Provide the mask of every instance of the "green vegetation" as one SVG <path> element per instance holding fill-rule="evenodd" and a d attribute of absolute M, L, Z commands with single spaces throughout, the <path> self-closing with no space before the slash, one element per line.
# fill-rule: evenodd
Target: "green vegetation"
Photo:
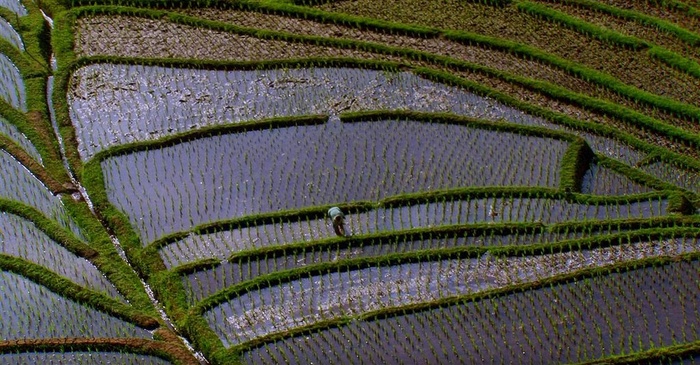
<path fill-rule="evenodd" d="M 700 269 L 700 62 L 700 11 L 689 3 L 677 1 L 633 2 L 627 7 L 587 0 L 389 0 L 385 1 L 229 0 L 45 0 L 0 2 L 0 15 L 16 34 L 0 27 L 0 170 L 0 225 L 0 309 L 0 361 L 76 361 L 85 357 L 125 363 L 221 364 L 330 363 L 644 363 L 691 360 L 700 357 L 697 274 Z M 326 214 L 332 206 L 344 212 L 344 236 L 336 235 Z"/>

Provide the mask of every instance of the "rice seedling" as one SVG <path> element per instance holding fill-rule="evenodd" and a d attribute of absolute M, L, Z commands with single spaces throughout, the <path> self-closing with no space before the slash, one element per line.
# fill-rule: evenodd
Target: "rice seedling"
<path fill-rule="evenodd" d="M 0 299 L 0 314 L 3 318 L 0 322 L 0 336 L 6 340 L 29 338 L 58 338 L 81 337 L 97 338 L 106 337 L 126 337 L 151 338 L 152 334 L 149 331 L 96 310 L 74 302 L 48 290 L 44 287 L 34 283 L 18 275 L 3 271 L 0 275 L 0 285 L 4 288 L 3 295 Z"/>
<path fill-rule="evenodd" d="M 648 247 L 658 245 L 657 241 L 637 244 L 627 244 L 592 250 L 575 251 L 566 253 L 517 258 L 512 257 L 494 260 L 471 259 L 427 262 L 335 272 L 331 271 L 325 275 L 305 276 L 287 283 L 261 288 L 243 293 L 231 300 L 208 311 L 205 315 L 211 326 L 217 325 L 218 335 L 227 343 L 234 346 L 272 333 L 288 331 L 297 327 L 310 326 L 319 320 L 343 316 L 354 316 L 388 307 L 405 306 L 414 303 L 427 302 L 450 296 L 463 295 L 553 276 L 592 267 L 607 266 L 618 262 L 651 258 Z M 666 241 L 663 255 L 677 253 L 679 240 Z M 695 239 L 691 253 L 699 248 L 700 241 Z M 309 308 L 305 303 L 315 303 L 315 307 Z"/>
<path fill-rule="evenodd" d="M 15 142 L 21 147 L 32 157 L 40 163 L 42 163 L 42 159 L 39 153 L 36 148 L 30 140 L 21 132 L 20 132 L 16 126 L 12 124 L 0 115 L 0 132 L 8 137 Z"/>
<path fill-rule="evenodd" d="M 13 353 L 0 354 L 0 360 L 4 364 L 13 365 L 17 365 L 33 363 L 52 364 L 56 363 L 61 364 L 92 365 L 96 365 L 114 363 L 133 365 L 164 365 L 171 364 L 170 361 L 153 356 L 121 352 L 97 351 L 75 351 L 71 352 L 35 352 Z"/>
<path fill-rule="evenodd" d="M 79 227 L 70 216 L 65 209 L 59 197 L 53 195 L 44 184 L 20 163 L 3 149 L 0 153 L 0 170 L 4 172 L 1 178 L 0 189 L 0 197 L 11 200 L 22 202 L 37 209 L 49 218 L 57 221 L 60 225 L 74 233 L 77 237 L 84 238 L 84 237 Z"/>
<path fill-rule="evenodd" d="M 590 360 L 623 352 L 628 353 L 673 344 L 676 339 L 671 330 L 681 328 L 681 324 L 672 320 L 685 307 L 677 296 L 654 299 L 651 303 L 638 299 L 633 309 L 627 311 L 625 306 L 603 304 L 607 298 L 626 296 L 633 301 L 638 294 L 651 299 L 653 290 L 694 275 L 698 261 L 669 264 L 672 273 L 652 267 L 600 276 L 533 290 L 488 298 L 425 311 L 369 320 L 350 321 L 337 328 L 331 328 L 266 344 L 264 357 L 259 348 L 250 349 L 242 355 L 243 363 L 263 363 L 291 347 L 300 348 L 321 348 L 320 340 L 332 333 L 345 340 L 330 352 L 300 351 L 299 363 L 320 362 L 375 362 L 387 355 L 389 363 L 431 361 L 437 358 L 451 363 L 460 357 L 474 356 L 479 360 L 502 362 L 506 361 L 545 362 L 573 362 Z M 638 333 L 658 333 L 658 341 L 653 344 L 647 341 L 629 343 L 625 337 L 631 327 Z M 365 337 L 354 338 L 351 333 L 374 333 L 374 342 L 383 344 L 380 350 L 361 344 Z M 449 346 L 454 351 L 436 352 L 429 348 L 440 348 L 440 342 Z M 654 318 L 669 318 L 660 329 L 654 326 Z M 580 341 L 579 335 L 593 334 L 591 342 Z M 364 349 L 358 359 L 352 350 L 356 346 Z M 548 320 L 544 316 L 557 312 L 561 314 Z M 542 346 L 531 340 L 538 335 Z M 458 341 L 469 336 L 473 341 Z M 592 309 L 585 311 L 575 310 L 584 307 Z M 302 337 L 305 341 L 301 347 L 298 343 Z M 385 349 L 396 349 L 390 353 Z M 644 284 L 654 281 L 652 285 Z"/>
<path fill-rule="evenodd" d="M 78 284 L 97 291 L 107 293 L 108 295 L 123 301 L 125 300 L 117 291 L 113 284 L 109 282 L 99 270 L 87 260 L 77 256 L 55 242 L 30 222 L 14 215 L 2 212 L 0 216 L 0 252 L 9 255 L 19 257 L 43 266 L 60 275 L 68 278 Z"/>
<path fill-rule="evenodd" d="M 26 98 L 26 92 L 24 86 L 24 82 L 20 73 L 16 66 L 8 57 L 1 53 L 0 54 L 0 98 L 16 109 L 26 112 L 27 111 Z"/>
<path fill-rule="evenodd" d="M 4 19 L 0 17 L 0 36 L 22 51 L 24 51 L 24 45 L 19 35 L 9 23 Z"/>
<path fill-rule="evenodd" d="M 18 15 L 19 16 L 23 16 L 27 15 L 27 11 L 23 4 L 22 4 L 20 0 L 0 0 L 0 7 L 1 7 L 5 8 Z"/>
<path fill-rule="evenodd" d="M 113 204 L 127 213 L 132 223 L 139 231 L 143 242 L 150 242 L 166 234 L 189 229 L 193 225 L 252 214 L 341 202 L 376 200 L 401 193 L 471 186 L 493 186 L 503 182 L 503 186 L 557 186 L 559 165 L 567 143 L 561 141 L 488 131 L 446 124 L 386 120 L 362 123 L 335 123 L 254 131 L 210 137 L 167 147 L 108 158 L 101 163 L 106 179 L 108 197 Z M 339 167 L 347 176 L 343 179 L 347 185 L 340 186 L 325 177 Z M 354 145 L 337 153 L 332 153 L 348 134 L 354 136 Z M 518 168 L 509 156 L 523 156 Z M 451 149 L 430 143 L 433 138 L 440 140 Z M 285 147 L 284 152 L 275 152 L 278 158 L 270 158 L 279 145 Z M 264 183 L 270 186 L 264 190 L 254 188 Z M 196 212 L 205 212 L 205 216 L 197 216 Z M 459 156 L 451 160 L 446 156 Z M 400 168 L 407 163 L 408 169 Z"/>

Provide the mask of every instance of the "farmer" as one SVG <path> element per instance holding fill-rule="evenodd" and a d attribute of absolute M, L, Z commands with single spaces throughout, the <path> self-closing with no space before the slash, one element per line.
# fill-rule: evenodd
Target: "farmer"
<path fill-rule="evenodd" d="M 344 216 L 339 207 L 333 207 L 328 210 L 328 216 L 332 219 L 333 228 L 335 232 L 338 236 L 345 237 L 344 222 Z"/>

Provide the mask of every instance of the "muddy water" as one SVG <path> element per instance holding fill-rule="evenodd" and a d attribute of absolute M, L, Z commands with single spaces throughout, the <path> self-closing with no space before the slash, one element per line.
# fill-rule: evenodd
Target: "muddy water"
<path fill-rule="evenodd" d="M 21 276 L 7 272 L 0 272 L 0 287 L 4 288 L 3 293 L 0 297 L 0 315 L 2 319 L 0 323 L 0 338 L 5 340 L 35 338 L 61 338 L 78 337 L 85 338 L 122 337 L 153 338 L 150 332 L 134 325 L 67 299 Z"/>
<path fill-rule="evenodd" d="M 646 218 L 666 215 L 667 200 L 653 200 L 626 204 L 590 205 L 571 203 L 561 200 L 539 198 L 483 198 L 476 199 L 413 205 L 404 207 L 390 208 L 380 208 L 362 213 L 346 213 L 346 230 L 352 235 L 457 224 L 497 222 L 540 222 L 546 224 L 583 220 Z M 244 250 L 303 241 L 308 242 L 335 236 L 328 219 L 309 219 L 311 220 L 282 222 L 199 235 L 194 234 L 162 248 L 160 253 L 167 267 L 172 268 L 199 259 L 210 258 L 225 259 L 233 253 Z M 497 215 L 489 215 L 492 206 Z"/>
<path fill-rule="evenodd" d="M 463 126 L 406 121 L 387 121 L 348 123 L 331 121 L 321 125 L 282 128 L 209 137 L 168 147 L 109 158 L 102 162 L 109 200 L 127 214 L 144 242 L 150 242 L 159 237 L 177 231 L 187 230 L 198 224 L 248 215 L 318 205 L 365 200 L 377 200 L 398 194 L 470 186 L 537 186 L 554 187 L 558 186 L 561 158 L 567 145 L 561 141 L 467 128 Z"/>
<path fill-rule="evenodd" d="M 648 268 L 594 278 L 542 289 L 370 322 L 357 321 L 345 326 L 267 344 L 243 355 L 243 363 L 270 364 L 282 362 L 298 364 L 352 363 L 387 364 L 406 363 L 530 363 L 535 364 L 572 363 L 700 339 L 700 319 L 695 312 L 700 303 L 700 288 L 695 284 L 700 264 L 695 261 L 674 263 L 663 267 Z"/>
<path fill-rule="evenodd" d="M 521 282 L 527 282 L 581 269 L 606 265 L 622 261 L 700 251 L 700 239 L 671 239 L 665 240 L 615 246 L 596 249 L 527 257 L 492 258 L 487 255 L 478 259 L 449 260 L 353 270 L 342 270 L 324 275 L 316 275 L 246 293 L 214 308 L 204 316 L 226 346 L 236 345 L 261 336 L 315 323 L 327 319 L 348 315 L 355 315 L 383 308 L 418 303 L 448 296 L 473 293 Z"/>

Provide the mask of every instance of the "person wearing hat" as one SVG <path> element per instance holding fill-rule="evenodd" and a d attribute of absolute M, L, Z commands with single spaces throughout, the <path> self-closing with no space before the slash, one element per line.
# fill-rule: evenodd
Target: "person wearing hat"
<path fill-rule="evenodd" d="M 328 210 L 328 214 L 332 221 L 333 228 L 336 234 L 341 237 L 345 237 L 344 220 L 344 216 L 339 207 L 333 207 Z"/>

